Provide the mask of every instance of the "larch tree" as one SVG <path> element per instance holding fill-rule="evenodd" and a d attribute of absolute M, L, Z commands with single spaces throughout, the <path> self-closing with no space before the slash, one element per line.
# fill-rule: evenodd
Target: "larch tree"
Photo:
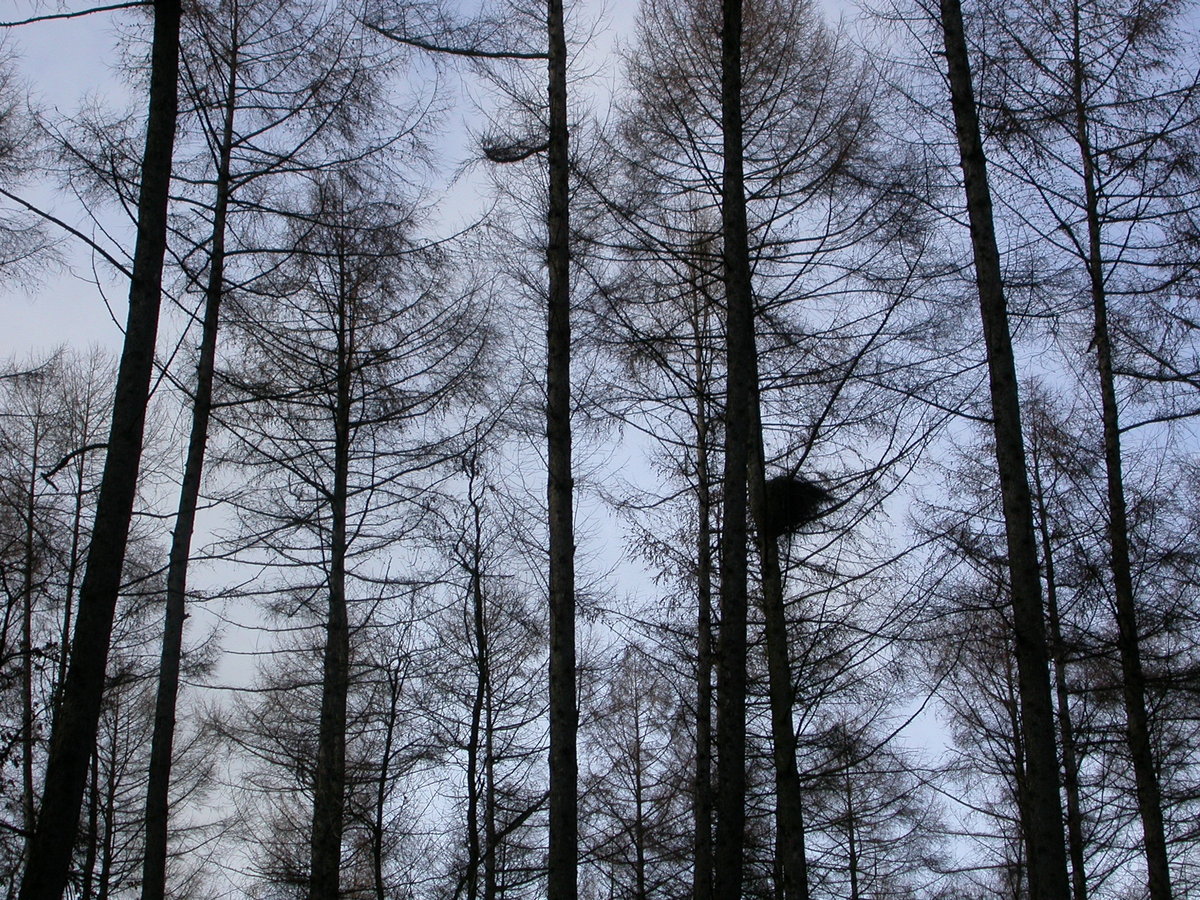
<path fill-rule="evenodd" d="M 568 48 L 564 0 L 545 0 L 545 49 L 523 50 L 530 42 L 527 36 L 514 34 L 513 22 L 528 19 L 528 9 L 519 6 L 502 14 L 485 8 L 475 22 L 452 22 L 434 8 L 424 22 L 421 12 L 394 24 L 392 12 L 385 8 L 371 27 L 395 40 L 436 53 L 480 62 L 497 61 L 544 60 L 547 65 L 545 104 L 533 102 L 532 131 L 520 131 L 527 121 L 499 128 L 502 138 L 485 140 L 484 155 L 495 164 L 512 164 L 544 155 L 547 175 L 545 204 L 546 318 L 545 406 L 549 636 L 549 842 L 547 862 L 547 892 L 550 900 L 573 900 L 578 894 L 578 722 L 576 671 L 576 591 L 571 409 L 571 272 L 572 264 L 570 160 L 571 131 L 568 116 Z"/>
<path fill-rule="evenodd" d="M 111 428 L 88 559 L 80 589 L 79 609 L 61 703 L 54 724 L 42 798 L 20 889 L 21 900 L 58 900 L 66 887 L 75 827 L 82 804 L 90 752 L 95 743 L 109 645 L 135 497 L 156 340 L 167 238 L 167 211 L 176 121 L 181 5 L 178 0 L 155 0 L 147 125 L 125 339 L 116 383 Z"/>
<path fill-rule="evenodd" d="M 265 0 L 227 0 L 190 10 L 185 23 L 188 40 L 183 56 L 184 84 L 189 108 L 184 127 L 194 126 L 202 151 L 199 161 L 187 167 L 189 182 L 210 192 L 194 198 L 200 222 L 196 250 L 181 254 L 186 276 L 201 294 L 201 329 L 194 386 L 189 386 L 191 418 L 167 573 L 167 593 L 151 773 L 147 789 L 147 846 L 142 884 L 142 900 L 161 900 L 166 889 L 170 772 L 186 609 L 187 575 L 208 440 L 221 305 L 227 293 L 261 275 L 244 266 L 227 274 L 228 245 L 241 252 L 255 245 L 254 224 L 285 212 L 271 209 L 263 196 L 272 188 L 282 191 L 290 178 L 336 166 L 338 156 L 358 154 L 374 138 L 380 146 L 389 142 L 377 132 L 391 124 L 383 113 L 378 127 L 350 136 L 347 123 L 376 92 L 378 83 L 390 69 L 390 59 L 375 56 L 354 41 L 343 10 Z"/>
<path fill-rule="evenodd" d="M 1007 166 L 1037 203 L 1022 213 L 1048 244 L 1070 259 L 1077 271 L 1076 287 L 1089 309 L 1087 353 L 1093 352 L 1105 472 L 1109 557 L 1126 721 L 1126 737 L 1144 837 L 1151 900 L 1169 900 L 1172 894 L 1161 784 L 1154 752 L 1141 641 L 1122 438 L 1130 429 L 1130 391 L 1122 391 L 1117 372 L 1187 366 L 1152 337 L 1156 326 L 1137 304 L 1169 312 L 1175 299 L 1174 285 L 1196 266 L 1181 259 L 1172 246 L 1178 227 L 1200 204 L 1200 185 L 1194 171 L 1194 135 L 1200 119 L 1200 89 L 1195 80 L 1194 29 L 1184 22 L 1188 7 L 1182 4 L 1100 4 L 1076 0 L 1060 8 L 1018 3 L 998 14 L 988 11 L 988 76 L 982 88 L 986 100 L 998 107 L 991 123 L 1005 147 Z M 1180 416 L 1177 402 L 1168 402 L 1151 420 Z"/>
<path fill-rule="evenodd" d="M 291 223 L 292 264 L 280 268 L 274 288 L 243 308 L 235 324 L 245 360 L 232 384 L 251 399 L 239 413 L 237 459 L 260 476 L 258 489 L 237 502 L 247 526 L 247 551 L 298 579 L 285 594 L 319 624 L 322 666 L 319 724 L 313 762 L 308 897 L 333 898 L 339 893 L 347 782 L 347 706 L 352 684 L 353 635 L 363 624 L 350 614 L 379 575 L 380 554 L 392 541 L 397 518 L 420 515 L 421 474 L 454 452 L 449 433 L 440 433 L 438 422 L 457 396 L 476 387 L 487 332 L 469 295 L 452 297 L 442 253 L 412 244 L 413 210 L 403 203 L 371 196 L 347 177 L 325 176 L 311 191 L 303 214 Z"/>
<path fill-rule="evenodd" d="M 1005 523 L 1014 644 L 1018 675 L 1025 774 L 1022 802 L 1032 900 L 1065 900 L 1069 896 L 1054 718 L 1049 681 L 1049 655 L 1019 402 L 1017 378 L 985 156 L 980 129 L 961 7 L 957 0 L 942 0 L 938 15 L 948 72 L 948 85 L 964 185 L 973 256 L 987 358 L 995 446 Z"/>

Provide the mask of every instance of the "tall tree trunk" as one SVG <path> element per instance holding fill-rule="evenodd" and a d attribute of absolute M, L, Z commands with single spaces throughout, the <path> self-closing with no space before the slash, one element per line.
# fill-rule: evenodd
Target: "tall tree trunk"
<path fill-rule="evenodd" d="M 712 837 L 713 795 L 711 779 L 712 755 L 711 741 L 712 735 L 712 505 L 710 464 L 708 450 L 710 435 L 708 406 L 709 378 L 703 358 L 702 336 L 706 330 L 697 326 L 694 330 L 696 353 L 695 377 L 697 406 L 695 415 L 698 530 L 697 539 L 697 647 L 694 800 L 694 840 L 692 900 L 713 900 L 713 848 Z"/>
<path fill-rule="evenodd" d="M 646 843 L 647 839 L 647 829 L 645 821 L 645 805 L 643 776 L 642 743 L 639 722 L 637 742 L 634 749 L 634 771 L 635 813 L 634 830 L 635 852 L 635 900 L 648 900 L 646 871 L 647 865 Z"/>
<path fill-rule="evenodd" d="M 476 682 L 472 705 L 467 764 L 467 900 L 476 900 L 482 856 L 480 837 L 481 828 L 480 815 L 481 791 L 479 773 L 482 740 L 483 718 L 488 691 L 489 659 L 484 597 L 482 582 L 482 528 L 479 498 L 475 496 L 474 471 L 472 467 L 469 489 L 473 515 L 471 557 L 469 568 L 476 675 Z"/>
<path fill-rule="evenodd" d="M 761 409 L 757 384 L 757 363 L 750 410 L 752 434 L 748 478 L 750 507 L 756 527 L 760 560 L 771 717 L 772 748 L 775 775 L 777 831 L 776 846 L 781 857 L 784 900 L 809 900 L 807 861 L 805 857 L 801 793 L 797 762 L 797 744 L 793 719 L 794 701 L 782 580 L 777 541 L 766 526 L 766 503 L 764 449 L 762 439 Z"/>
<path fill-rule="evenodd" d="M 25 833 L 32 834 L 35 827 L 34 750 L 33 665 L 33 594 L 34 574 L 37 563 L 35 544 L 37 529 L 35 524 L 37 476 L 40 462 L 41 425 L 35 422 L 26 497 L 23 544 L 21 602 L 22 620 L 20 650 L 21 662 L 21 736 L 22 816 Z"/>
<path fill-rule="evenodd" d="M 1062 751 L 1063 784 L 1066 800 L 1067 847 L 1071 870 L 1072 900 L 1087 900 L 1087 887 L 1084 854 L 1083 823 L 1080 800 L 1078 754 L 1068 692 L 1066 648 L 1063 640 L 1057 590 L 1058 586 L 1054 552 L 1036 438 L 1032 450 L 1032 474 L 1037 513 L 1038 536 L 1041 544 L 1044 575 L 1046 586 L 1047 620 L 1050 631 L 1050 647 L 1053 664 L 1056 712 Z"/>
<path fill-rule="evenodd" d="M 119 784 L 118 765 L 118 742 L 120 731 L 120 707 L 115 703 L 112 708 L 112 725 L 109 736 L 110 742 L 108 750 L 107 771 L 103 780 L 105 786 L 102 810 L 103 820 L 103 839 L 100 845 L 100 869 L 97 892 L 97 900 L 108 900 L 112 887 L 112 874 L 115 852 L 115 837 L 114 830 L 118 788 Z"/>
<path fill-rule="evenodd" d="M 577 807 L 577 747 L 578 711 L 576 705 L 575 658 L 575 595 L 570 406 L 570 269 L 567 92 L 567 54 L 563 16 L 563 0 L 548 0 L 547 14 L 548 32 L 549 171 L 548 226 L 547 395 L 549 586 L 550 647 L 549 678 L 549 842 L 547 866 L 547 900 L 575 900 L 577 893 L 578 812 Z"/>
<path fill-rule="evenodd" d="M 1020 416 L 1018 390 L 983 148 L 980 134 L 959 0 L 941 0 L 940 7 L 951 97 L 964 181 L 988 366 L 997 461 L 1005 523 L 1023 739 L 1026 757 L 1027 847 L 1031 900 L 1066 900 L 1069 896 L 1049 674 L 1040 578 Z"/>
<path fill-rule="evenodd" d="M 314 789 L 308 900 L 339 900 L 346 781 L 345 762 L 347 703 L 349 684 L 349 624 L 345 589 L 346 577 L 348 477 L 350 444 L 351 381 L 355 360 L 353 299 L 343 266 L 339 270 L 337 322 L 334 483 L 331 498 L 331 536 L 328 602 L 323 659 L 322 692 Z"/>
<path fill-rule="evenodd" d="M 168 846 L 169 790 L 186 605 L 186 588 L 191 546 L 202 479 L 212 402 L 212 388 L 220 310 L 225 288 L 224 277 L 226 226 L 231 181 L 230 174 L 237 85 L 237 41 L 231 47 L 224 117 L 218 157 L 212 241 L 190 434 L 169 559 L 166 587 L 166 603 L 146 801 L 146 844 L 143 865 L 142 900 L 164 900 Z"/>
<path fill-rule="evenodd" d="M 379 778 L 377 782 L 371 840 L 371 853 L 375 900 L 385 900 L 386 894 L 383 870 L 384 859 L 385 811 L 389 773 L 394 745 L 397 716 L 402 680 L 398 663 L 394 671 L 389 663 L 388 679 L 389 695 L 389 708 L 383 748 L 380 761 Z"/>
<path fill-rule="evenodd" d="M 65 888 L 86 780 L 89 756 L 95 744 L 110 641 L 137 484 L 161 298 L 162 271 L 167 239 L 166 221 L 177 106 L 180 0 L 154 0 L 155 12 L 149 94 L 149 110 L 138 207 L 138 230 L 134 255 L 124 347 L 117 378 L 107 454 L 99 492 L 93 535 L 81 589 L 71 659 L 60 709 L 54 723 L 39 818 L 22 881 L 20 900 L 60 900 Z"/>
<path fill-rule="evenodd" d="M 744 878 L 744 844 L 746 784 L 747 522 L 747 467 L 751 437 L 750 406 L 755 378 L 754 327 L 743 165 L 742 78 L 741 66 L 742 0 L 723 0 L 721 83 L 723 147 L 722 205 L 723 267 L 726 307 L 726 367 L 724 491 L 721 545 L 721 620 L 719 636 L 717 687 L 717 774 L 714 896 L 723 899 L 740 897 Z"/>
<path fill-rule="evenodd" d="M 858 838 L 856 832 L 852 787 L 849 769 L 849 762 L 845 774 L 845 795 L 847 806 L 847 831 L 848 871 L 850 882 L 850 889 L 849 900 L 860 900 L 860 868 Z"/>
<path fill-rule="evenodd" d="M 1087 108 L 1084 95 L 1086 78 L 1080 45 L 1079 5 L 1073 3 L 1073 95 L 1076 117 L 1076 140 L 1081 157 L 1088 236 L 1086 264 L 1089 276 L 1094 322 L 1093 336 L 1100 393 L 1107 488 L 1109 544 L 1118 631 L 1117 642 L 1122 672 L 1122 689 L 1126 718 L 1126 738 L 1134 770 L 1137 805 L 1143 829 L 1150 900 L 1171 900 L 1172 891 L 1163 817 L 1161 791 L 1152 751 L 1132 575 L 1127 512 L 1123 480 L 1118 402 L 1116 396 L 1102 246 L 1102 233 L 1095 159 L 1091 144 Z"/>
<path fill-rule="evenodd" d="M 495 736 L 494 699 L 490 678 L 487 685 L 485 701 L 484 761 L 485 788 L 484 801 L 484 900 L 495 900 L 499 896 L 498 863 L 497 855 L 498 849 L 497 806 L 494 740 Z"/>

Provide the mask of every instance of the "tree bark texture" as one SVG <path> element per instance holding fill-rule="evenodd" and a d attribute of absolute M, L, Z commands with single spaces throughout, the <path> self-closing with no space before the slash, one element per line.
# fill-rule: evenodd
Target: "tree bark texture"
<path fill-rule="evenodd" d="M 575 900 L 577 893 L 578 812 L 577 807 L 577 749 L 578 711 L 576 705 L 575 658 L 575 595 L 570 404 L 570 270 L 567 90 L 567 59 L 562 0 L 547 0 L 549 133 L 548 148 L 549 186 L 547 219 L 548 235 L 547 385 L 548 503 L 550 652 L 549 663 L 549 836 L 547 879 L 547 900 Z"/>
<path fill-rule="evenodd" d="M 741 62 L 742 13 L 741 0 L 723 0 L 721 81 L 723 148 L 722 204 L 723 266 L 726 307 L 726 366 L 724 493 L 721 543 L 720 623 L 717 682 L 717 752 L 716 825 L 714 852 L 714 897 L 740 898 L 744 879 L 744 843 L 746 788 L 747 520 L 747 470 L 751 426 L 749 410 L 754 380 L 753 302 L 751 285 L 743 163 L 742 81 Z"/>
<path fill-rule="evenodd" d="M 951 99 L 963 173 L 987 357 L 997 461 L 1005 523 L 1022 730 L 1026 762 L 1026 841 L 1031 900 L 1067 900 L 1069 894 L 1045 629 L 1040 579 L 1020 414 L 1016 375 L 988 182 L 959 0 L 941 0 L 940 7 Z"/>
<path fill-rule="evenodd" d="M 695 330 L 696 342 L 696 463 L 698 528 L 697 535 L 697 682 L 693 828 L 693 900 L 713 900 L 713 792 L 711 780 L 712 760 L 712 678 L 713 666 L 712 633 L 712 506 L 710 465 L 708 447 L 710 436 L 707 401 L 709 386 L 708 374 L 702 358 L 701 330 L 698 326 Z"/>
<path fill-rule="evenodd" d="M 336 372 L 334 483 L 331 498 L 331 536 L 328 602 L 323 659 L 322 698 L 319 724 L 310 851 L 310 870 L 308 900 L 335 900 L 339 897 L 346 780 L 345 759 L 347 704 L 349 685 L 349 628 L 346 594 L 347 513 L 350 442 L 351 382 L 356 367 L 354 334 L 355 298 L 342 264 L 338 288 L 338 321 Z"/>
<path fill-rule="evenodd" d="M 155 0 L 148 117 L 137 216 L 137 228 L 124 345 L 116 383 L 108 448 L 99 493 L 93 536 L 80 592 L 79 608 L 62 702 L 54 723 L 38 825 L 31 839 L 20 891 L 20 900 L 60 900 L 65 889 L 86 780 L 90 754 L 95 744 L 110 641 L 137 484 L 160 306 L 163 263 L 167 240 L 167 209 L 176 123 L 181 0 Z"/>

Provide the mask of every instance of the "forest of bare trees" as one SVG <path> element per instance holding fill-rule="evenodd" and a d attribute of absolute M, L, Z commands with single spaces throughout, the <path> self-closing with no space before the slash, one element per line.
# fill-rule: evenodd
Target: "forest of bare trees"
<path fill-rule="evenodd" d="M 810 0 L 649 0 L 603 3 L 413 0 L 12 0 L 0 20 L 0 294 L 8 327 L 0 370 L 0 890 L 11 900 L 533 900 L 1181 900 L 1200 895 L 1200 11 L 1188 0 L 873 0 L 858 7 Z M 86 55 L 102 78 L 63 90 L 62 66 Z"/>

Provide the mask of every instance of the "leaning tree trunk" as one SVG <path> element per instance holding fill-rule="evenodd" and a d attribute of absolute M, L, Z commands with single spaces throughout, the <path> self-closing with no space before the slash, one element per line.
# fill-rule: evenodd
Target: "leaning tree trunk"
<path fill-rule="evenodd" d="M 1118 402 L 1116 396 L 1102 251 L 1102 232 L 1095 160 L 1088 129 L 1084 76 L 1079 47 L 1078 3 L 1075 6 L 1073 94 L 1077 143 L 1080 154 L 1084 184 L 1088 240 L 1085 262 L 1089 275 L 1094 325 L 1093 335 L 1100 395 L 1107 489 L 1110 560 L 1118 629 L 1117 642 L 1122 672 L 1122 691 L 1126 717 L 1126 739 L 1134 770 L 1137 805 L 1143 829 L 1150 900 L 1171 900 L 1172 892 L 1163 818 L 1161 790 L 1152 751 L 1132 576 L 1127 509 L 1123 480 Z"/>
<path fill-rule="evenodd" d="M 547 414 L 550 655 L 549 666 L 549 842 L 547 866 L 547 895 L 550 900 L 575 900 L 577 893 L 578 812 L 577 807 L 577 748 L 578 711 L 576 705 L 575 656 L 574 535 L 573 531 L 570 402 L 570 267 L 566 43 L 563 18 L 563 0 L 548 0 L 549 195 L 547 216 L 548 236 Z"/>
<path fill-rule="evenodd" d="M 153 0 L 155 10 L 149 93 L 149 109 L 138 205 L 138 218 L 124 346 L 117 378 L 106 460 L 100 487 L 92 539 L 81 589 L 70 663 L 60 706 L 54 724 L 37 827 L 32 835 L 20 895 L 21 900 L 60 900 L 65 889 L 92 749 L 95 745 L 110 641 L 136 491 L 160 308 L 163 262 L 167 243 L 167 204 L 176 124 L 181 0 Z"/>
<path fill-rule="evenodd" d="M 211 250 L 190 434 L 168 565 L 164 626 L 146 800 L 146 841 L 143 865 L 142 900 L 164 900 L 166 885 L 166 864 L 168 849 L 169 791 L 186 606 L 186 588 L 191 548 L 209 430 L 220 305 L 225 291 L 224 278 L 226 227 L 231 181 L 230 173 L 237 85 L 237 43 L 231 50 L 224 117 L 219 147 Z"/>
<path fill-rule="evenodd" d="M 1028 858 L 1031 900 L 1065 900 L 1069 897 L 1048 660 L 1040 580 L 1020 414 L 1017 382 L 988 182 L 959 0 L 940 0 L 941 16 L 951 98 L 964 182 L 987 357 L 997 462 L 1005 524 L 1022 729 L 1026 760 L 1026 842 Z"/>
<path fill-rule="evenodd" d="M 753 313 L 743 163 L 741 43 L 742 31 L 742 0 L 723 0 L 721 80 L 723 148 L 722 211 L 723 261 L 726 308 L 726 367 L 724 492 L 721 543 L 720 624 L 717 675 L 717 769 L 714 897 L 740 898 L 744 877 L 744 843 L 746 788 L 747 520 L 747 472 L 751 425 L 749 412 L 755 375 Z"/>

